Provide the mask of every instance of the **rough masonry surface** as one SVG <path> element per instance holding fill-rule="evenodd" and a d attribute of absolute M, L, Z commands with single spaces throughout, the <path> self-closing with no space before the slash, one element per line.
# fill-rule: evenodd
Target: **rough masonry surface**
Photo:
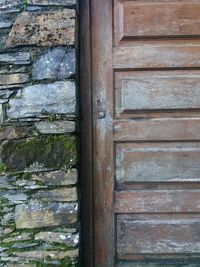
<path fill-rule="evenodd" d="M 63 266 L 67 267 L 78 266 L 80 237 L 79 211 L 78 166 L 78 152 L 79 136 L 77 95 L 79 95 L 76 77 L 77 77 L 77 59 L 76 39 L 77 15 L 76 0 L 0 0 L 0 267 L 41 267 Z"/>

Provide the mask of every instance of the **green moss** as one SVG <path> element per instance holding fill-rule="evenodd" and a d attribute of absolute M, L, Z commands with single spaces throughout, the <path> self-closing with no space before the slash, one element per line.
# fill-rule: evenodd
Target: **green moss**
<path fill-rule="evenodd" d="M 41 262 L 40 263 L 36 263 L 35 267 L 36 266 L 37 267 L 50 267 L 51 265 L 47 263 Z"/>
<path fill-rule="evenodd" d="M 28 180 L 31 179 L 32 174 L 28 172 L 26 172 L 22 174 L 22 179 Z"/>
<path fill-rule="evenodd" d="M 55 242 L 54 242 L 50 244 L 47 244 L 46 246 L 46 250 L 52 250 L 63 251 L 67 251 L 73 249 L 73 248 L 67 245 Z"/>
<path fill-rule="evenodd" d="M 0 203 L 1 207 L 6 206 L 10 206 L 10 204 L 9 200 L 1 196 L 0 197 Z"/>
<path fill-rule="evenodd" d="M 10 171 L 22 171 L 26 169 L 57 169 L 61 168 L 65 166 L 73 166 L 76 164 L 77 156 L 77 142 L 76 137 L 67 135 L 58 135 L 42 136 L 34 137 L 30 139 L 16 141 L 9 141 L 3 145 L 2 150 L 2 160 L 4 167 Z"/>
<path fill-rule="evenodd" d="M 0 164 L 0 174 L 4 174 L 7 170 L 7 168 L 4 164 Z"/>
<path fill-rule="evenodd" d="M 70 259 L 69 258 L 67 259 L 68 258 L 61 260 L 60 266 L 63 267 L 73 267 L 73 266 Z"/>
<path fill-rule="evenodd" d="M 55 114 L 53 114 L 49 116 L 48 119 L 51 123 L 52 122 L 58 120 L 58 116 Z"/>
<path fill-rule="evenodd" d="M 39 267 L 51 267 L 55 266 L 55 267 L 59 265 L 56 264 L 52 264 L 51 262 L 53 261 L 49 262 L 45 260 L 44 260 L 40 262 L 36 261 L 32 261 L 32 260 L 28 262 L 28 266 Z M 27 266 L 26 263 L 25 265 L 21 265 L 23 266 Z"/>
<path fill-rule="evenodd" d="M 32 173 L 30 172 L 25 172 L 17 173 L 13 172 L 12 174 L 12 172 L 8 173 L 12 176 L 13 176 L 18 180 L 30 180 L 32 175 Z"/>
<path fill-rule="evenodd" d="M 23 11 L 26 11 L 27 7 L 27 0 L 22 0 L 22 7 Z"/>
<path fill-rule="evenodd" d="M 81 266 L 72 264 L 71 259 L 69 258 L 67 258 L 59 260 L 54 260 L 53 260 L 49 255 L 46 259 L 39 262 L 40 261 L 29 261 L 29 264 L 32 264 L 37 267 L 50 267 L 54 266 L 65 267 L 79 267 Z M 52 263 L 56 261 L 57 262 L 59 261 L 59 266 L 58 263 L 54 264 Z"/>
<path fill-rule="evenodd" d="M 10 248 L 12 244 L 13 243 L 2 243 L 1 241 L 1 247 L 5 249 L 10 249 Z"/>

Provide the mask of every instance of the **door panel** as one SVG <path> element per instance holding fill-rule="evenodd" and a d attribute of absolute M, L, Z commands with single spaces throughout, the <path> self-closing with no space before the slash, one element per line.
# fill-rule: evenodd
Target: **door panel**
<path fill-rule="evenodd" d="M 154 118 L 147 120 L 122 120 L 114 122 L 114 139 L 117 143 L 117 141 L 176 141 L 181 140 L 185 141 L 192 140 L 200 140 L 200 118 L 196 117 L 186 118 L 181 118 Z M 174 112 L 174 113 L 169 115 L 176 115 L 178 114 Z M 185 115 L 184 111 L 181 115 L 181 117 Z M 187 116 L 189 115 L 187 111 Z"/>
<path fill-rule="evenodd" d="M 200 224 L 199 219 L 180 219 L 179 217 L 177 220 L 175 215 L 174 218 L 151 218 L 153 217 L 148 218 L 148 215 L 144 216 L 143 220 L 135 220 L 134 216 L 129 216 L 123 217 L 123 215 L 119 215 L 117 218 L 117 251 L 120 259 L 128 257 L 129 259 L 134 258 L 134 254 L 178 254 L 185 253 L 183 254 L 199 253 L 200 247 Z"/>
<path fill-rule="evenodd" d="M 162 260 L 160 263 L 142 263 L 138 263 L 134 261 L 125 262 L 121 261 L 116 264 L 116 267 L 199 267 L 199 260 L 194 259 L 192 262 L 191 260 L 189 261 L 185 260 L 184 263 L 180 261 L 176 261 L 176 263 L 169 260 L 167 260 L 167 262 Z"/>
<path fill-rule="evenodd" d="M 115 77 L 115 85 L 116 95 L 115 99 L 116 107 L 116 113 L 128 113 L 136 111 L 141 111 L 158 110 L 160 111 L 165 110 L 169 110 L 198 109 L 200 101 L 200 71 L 194 71 L 190 72 L 183 70 L 185 71 L 160 71 L 154 72 L 150 71 L 128 72 L 116 72 Z"/>
<path fill-rule="evenodd" d="M 191 0 L 189 1 L 166 1 L 158 0 L 156 1 L 152 0 L 148 1 L 144 0 L 139 1 L 119 0 L 115 0 L 115 22 L 116 42 L 125 39 L 130 39 L 140 37 L 164 37 L 189 36 L 196 36 L 200 35 L 200 2 Z"/>
<path fill-rule="evenodd" d="M 177 41 L 172 45 L 165 45 L 159 44 L 158 39 L 155 44 L 145 45 L 145 41 L 139 45 L 134 45 L 134 41 L 132 42 L 132 46 L 124 47 L 122 46 L 113 48 L 113 67 L 116 69 L 151 69 L 158 68 L 156 69 L 163 68 L 192 68 L 199 67 L 200 63 L 200 40 L 193 43 L 193 45 L 187 43 L 186 40 L 184 45 L 179 45 L 179 41 Z"/>
<path fill-rule="evenodd" d="M 115 192 L 115 212 L 120 214 L 127 213 L 125 214 L 134 213 L 190 213 L 188 212 L 195 213 L 200 213 L 200 190 L 193 190 L 192 195 L 189 190 L 181 190 L 154 190 L 132 191 L 127 192 L 125 191 Z"/>
<path fill-rule="evenodd" d="M 146 181 L 149 182 L 158 181 L 162 182 L 179 181 L 193 181 L 200 180 L 200 143 L 157 143 L 148 143 L 138 144 L 134 143 L 124 144 L 116 144 L 116 178 L 117 184 L 123 182 L 142 182 Z"/>
<path fill-rule="evenodd" d="M 94 225 L 94 267 L 181 267 L 195 267 L 200 266 L 200 0 L 92 0 L 91 4 L 92 18 L 92 71 L 93 109 L 93 151 Z"/>

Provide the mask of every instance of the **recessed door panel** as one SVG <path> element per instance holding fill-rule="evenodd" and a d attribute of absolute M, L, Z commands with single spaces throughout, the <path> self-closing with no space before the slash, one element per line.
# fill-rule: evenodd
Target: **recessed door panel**
<path fill-rule="evenodd" d="M 192 219 L 180 218 L 176 219 L 177 216 L 169 218 L 164 217 L 156 218 L 146 216 L 141 220 L 135 220 L 131 215 L 124 218 L 122 214 L 117 217 L 117 250 L 119 258 L 123 258 L 127 257 L 130 259 L 132 256 L 134 259 L 134 254 L 162 254 L 160 255 L 169 254 L 190 254 L 199 253 L 200 247 L 200 225 L 199 218 Z"/>
<path fill-rule="evenodd" d="M 143 0 L 137 1 L 119 0 L 115 0 L 115 23 L 116 41 L 127 39 L 142 38 L 155 38 L 162 37 L 166 38 L 175 37 L 192 37 L 200 35 L 200 3 L 194 0 L 188 1 L 164 1 L 160 0 L 154 1 L 149 1 Z"/>

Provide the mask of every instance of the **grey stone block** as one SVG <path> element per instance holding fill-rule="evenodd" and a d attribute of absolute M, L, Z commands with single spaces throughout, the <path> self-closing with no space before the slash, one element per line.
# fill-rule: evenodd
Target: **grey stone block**
<path fill-rule="evenodd" d="M 33 79 L 37 80 L 48 79 L 62 79 L 70 77 L 70 76 L 75 74 L 76 60 L 76 56 L 75 49 L 70 49 L 66 50 L 65 48 L 53 48 L 55 49 L 47 50 L 45 54 L 41 55 L 38 60 L 34 63 L 33 68 Z"/>
<path fill-rule="evenodd" d="M 21 99 L 11 99 L 9 102 L 9 107 L 7 111 L 8 118 L 15 119 L 32 117 L 36 117 L 43 114 L 58 114 L 71 115 L 75 115 L 76 111 L 76 87 L 74 82 L 67 81 L 63 82 L 57 82 L 49 84 L 45 84 L 35 85 L 24 88 Z"/>

